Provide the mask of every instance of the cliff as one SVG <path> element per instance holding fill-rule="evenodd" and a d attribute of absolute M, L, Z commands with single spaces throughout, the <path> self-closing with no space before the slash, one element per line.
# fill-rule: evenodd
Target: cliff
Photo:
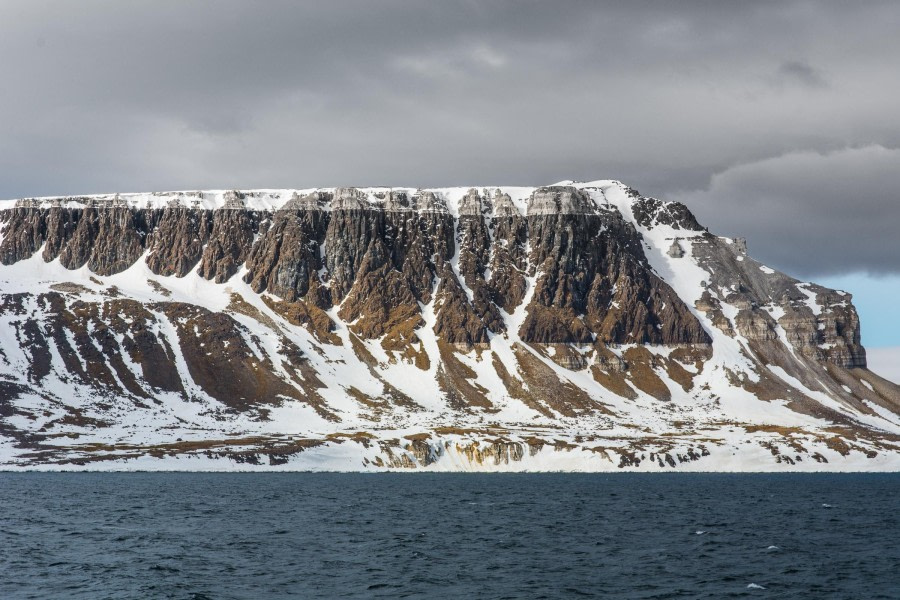
<path fill-rule="evenodd" d="M 421 190 L 392 188 L 188 192 L 32 199 L 0 203 L 0 461 L 8 467 L 67 468 L 80 465 L 102 468 L 210 465 L 214 468 L 553 468 L 599 470 L 625 468 L 900 468 L 900 388 L 868 371 L 850 295 L 793 279 L 751 259 L 743 243 L 709 234 L 684 205 L 647 198 L 615 181 L 604 181 L 529 188 L 464 188 Z"/>

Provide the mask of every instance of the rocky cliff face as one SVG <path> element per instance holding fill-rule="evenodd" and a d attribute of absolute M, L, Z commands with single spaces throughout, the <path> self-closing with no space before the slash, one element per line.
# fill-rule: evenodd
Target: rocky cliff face
<path fill-rule="evenodd" d="M 598 210 L 584 192 L 570 187 L 538 188 L 527 204 L 527 216 L 519 214 L 509 199 L 497 198 L 503 216 L 493 217 L 493 203 L 473 189 L 462 200 L 458 219 L 432 195 L 391 194 L 382 205 L 370 204 L 359 191 L 346 188 L 288 204 L 273 213 L 239 208 L 213 210 L 170 207 L 162 211 L 130 207 L 18 208 L 6 214 L 6 230 L 0 250 L 5 265 L 30 258 L 44 244 L 44 261 L 57 259 L 68 269 L 87 268 L 101 277 L 124 272 L 142 258 L 154 275 L 184 277 L 196 266 L 198 276 L 223 284 L 245 266 L 243 278 L 256 293 L 269 293 L 288 302 L 302 302 L 325 310 L 340 304 L 342 319 L 360 322 L 354 331 L 363 338 L 380 338 L 390 329 L 410 321 L 414 329 L 422 322 L 419 303 L 428 304 L 434 292 L 441 296 L 436 332 L 450 344 L 485 344 L 489 334 L 503 334 L 507 326 L 499 310 L 511 313 L 524 301 L 528 279 L 535 279 L 519 336 L 527 343 L 578 344 L 607 343 L 708 344 L 711 340 L 689 309 L 649 267 L 637 231 L 615 210 Z"/>
<path fill-rule="evenodd" d="M 693 464 L 727 442 L 697 443 L 699 432 L 737 427 L 782 427 L 799 419 L 803 425 L 790 434 L 754 429 L 755 443 L 777 462 L 787 462 L 780 447 L 791 449 L 790 463 L 817 458 L 796 448 L 822 444 L 824 461 L 833 437 L 858 454 L 896 460 L 899 429 L 897 388 L 867 371 L 857 315 L 847 294 L 793 279 L 751 260 L 741 243 L 708 234 L 684 205 L 643 197 L 615 181 L 542 187 L 438 190 L 339 188 L 301 191 L 203 192 L 23 200 L 0 209 L 0 341 L 0 429 L 10 464 L 50 464 L 128 456 L 197 455 L 199 439 L 206 458 L 260 455 L 259 447 L 284 446 L 283 436 L 308 436 L 299 450 L 270 452 L 294 463 L 309 448 L 337 457 L 351 444 L 359 446 L 357 466 L 446 465 L 500 447 L 502 465 L 526 463 L 552 450 L 554 459 L 578 452 L 616 467 L 667 464 L 677 439 Z M 374 430 L 417 431 L 428 433 L 408 449 Z M 251 440 L 234 449 L 222 435 L 235 430 Z M 539 432 L 559 427 L 560 440 Z"/>

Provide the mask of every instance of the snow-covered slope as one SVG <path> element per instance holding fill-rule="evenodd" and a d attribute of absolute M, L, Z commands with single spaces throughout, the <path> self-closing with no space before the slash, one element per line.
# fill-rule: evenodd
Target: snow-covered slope
<path fill-rule="evenodd" d="M 567 182 L 541 188 L 501 187 L 428 189 L 384 188 L 187 192 L 31 199 L 0 204 L 0 467 L 55 469 L 383 469 L 474 470 L 900 470 L 900 389 L 867 369 L 850 295 L 793 279 L 750 259 L 742 242 L 708 234 L 683 205 L 645 198 L 617 181 Z"/>

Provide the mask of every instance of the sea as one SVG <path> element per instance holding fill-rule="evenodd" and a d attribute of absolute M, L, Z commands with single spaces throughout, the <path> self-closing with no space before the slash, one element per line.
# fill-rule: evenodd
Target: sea
<path fill-rule="evenodd" d="M 420 598 L 550 599 L 571 598 L 654 599 L 687 598 L 900 599 L 900 474 L 566 474 L 62 473 L 0 473 L 0 599 L 141 599 Z"/>

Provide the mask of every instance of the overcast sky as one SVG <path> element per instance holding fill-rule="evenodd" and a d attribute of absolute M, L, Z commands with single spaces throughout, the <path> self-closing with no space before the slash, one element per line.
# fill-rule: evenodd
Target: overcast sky
<path fill-rule="evenodd" d="M 0 197 L 196 188 L 356 185 L 544 184 L 564 179 L 619 178 L 644 193 L 686 202 L 714 232 L 748 237 L 751 254 L 801 278 L 832 277 L 854 272 L 897 277 L 900 267 L 900 2 L 530 2 L 474 1 L 392 2 L 70 1 L 0 0 Z"/>

